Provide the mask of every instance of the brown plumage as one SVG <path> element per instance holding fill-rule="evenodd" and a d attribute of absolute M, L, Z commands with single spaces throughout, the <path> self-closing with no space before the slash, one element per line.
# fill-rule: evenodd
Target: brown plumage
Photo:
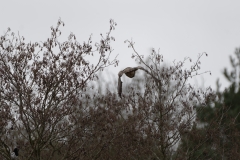
<path fill-rule="evenodd" d="M 135 73 L 138 69 L 142 69 L 142 67 L 140 66 L 136 67 L 128 67 L 118 73 L 119 78 L 118 79 L 118 94 L 121 99 L 122 87 L 122 83 L 121 78 L 123 74 L 124 74 L 130 78 L 133 78 L 135 75 Z"/>
<path fill-rule="evenodd" d="M 122 82 L 120 76 L 118 79 L 118 94 L 121 99 L 122 97 L 121 98 L 122 89 Z"/>

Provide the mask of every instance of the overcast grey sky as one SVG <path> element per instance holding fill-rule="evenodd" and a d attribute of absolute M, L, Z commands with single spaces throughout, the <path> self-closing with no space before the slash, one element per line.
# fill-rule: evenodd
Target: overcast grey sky
<path fill-rule="evenodd" d="M 116 68 L 110 68 L 111 71 L 118 71 L 128 66 L 135 66 L 131 56 L 132 50 L 128 48 L 126 44 L 124 44 L 124 40 L 131 39 L 136 43 L 136 50 L 141 54 L 148 55 L 151 47 L 160 48 L 166 62 L 171 62 L 174 60 L 181 60 L 185 57 L 190 56 L 193 60 L 197 58 L 198 53 L 207 52 L 209 56 L 202 59 L 202 71 L 208 70 L 212 70 L 212 77 L 208 74 L 203 76 L 204 81 L 199 76 L 198 84 L 204 83 L 205 87 L 211 85 L 215 87 L 216 79 L 219 77 L 224 86 L 228 86 L 221 73 L 224 67 L 230 67 L 229 62 L 229 55 L 233 55 L 235 48 L 240 46 L 240 0 L 225 1 L 221 0 L 168 0 L 117 0 L 94 0 L 84 1 L 80 0 L 76 1 L 68 0 L 69 1 L 51 0 L 24 0 L 12 1 L 0 0 L 0 33 L 3 34 L 9 26 L 14 32 L 18 32 L 25 37 L 27 41 L 38 41 L 45 40 L 50 34 L 50 27 L 55 25 L 60 16 L 66 25 L 63 29 L 63 37 L 67 38 L 67 36 L 70 32 L 74 32 L 79 42 L 86 41 L 91 33 L 95 39 L 100 39 L 100 33 L 104 33 L 108 31 L 110 18 L 114 19 L 118 25 L 112 35 L 117 39 L 113 44 L 114 50 L 113 57 L 119 53 L 120 66 Z"/>

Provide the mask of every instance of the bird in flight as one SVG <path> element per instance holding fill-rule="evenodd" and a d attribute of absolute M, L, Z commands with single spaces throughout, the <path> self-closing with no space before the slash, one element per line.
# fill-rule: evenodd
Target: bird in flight
<path fill-rule="evenodd" d="M 127 77 L 132 78 L 135 76 L 135 72 L 139 69 L 143 69 L 143 67 L 139 66 L 137 67 L 128 67 L 118 73 L 118 94 L 121 99 L 122 97 L 121 98 L 122 90 L 122 83 L 121 78 L 124 73 Z"/>

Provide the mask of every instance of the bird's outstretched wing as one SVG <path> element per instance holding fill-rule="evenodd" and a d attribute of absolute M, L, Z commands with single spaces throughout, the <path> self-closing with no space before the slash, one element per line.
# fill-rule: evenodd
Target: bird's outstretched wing
<path fill-rule="evenodd" d="M 122 82 L 120 76 L 118 79 L 118 94 L 121 99 L 122 97 L 121 98 L 122 91 Z"/>
<path fill-rule="evenodd" d="M 128 67 L 118 73 L 119 78 L 118 79 L 118 94 L 121 99 L 122 87 L 122 83 L 121 78 L 123 74 L 124 74 L 130 78 L 133 78 L 135 75 L 135 73 L 138 69 L 142 69 L 142 67 L 140 66 L 136 67 Z"/>

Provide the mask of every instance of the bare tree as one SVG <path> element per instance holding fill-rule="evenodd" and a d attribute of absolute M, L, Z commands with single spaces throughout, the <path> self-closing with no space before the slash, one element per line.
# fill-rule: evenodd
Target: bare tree
<path fill-rule="evenodd" d="M 142 65 L 141 69 L 146 73 L 146 83 L 141 85 L 145 92 L 133 88 L 129 91 L 128 96 L 124 96 L 133 110 L 133 116 L 137 116 L 139 124 L 135 126 L 141 133 L 147 143 L 145 149 L 150 153 L 149 156 L 155 159 L 170 159 L 174 154 L 183 134 L 191 129 L 196 119 L 196 105 L 204 106 L 215 97 L 211 87 L 210 87 L 205 90 L 199 88 L 195 88 L 188 82 L 189 78 L 205 73 L 210 73 L 209 71 L 203 72 L 199 72 L 200 68 L 200 58 L 204 55 L 208 55 L 205 53 L 200 54 L 195 63 L 190 58 L 186 58 L 182 61 L 178 62 L 173 62 L 173 65 L 167 66 L 163 66 L 163 56 L 161 55 L 153 49 L 148 63 L 144 61 L 142 56 L 135 50 L 133 42 L 127 41 L 129 45 L 133 50 L 134 52 L 132 57 Z M 185 62 L 189 60 L 192 64 L 189 69 L 183 69 Z"/>
<path fill-rule="evenodd" d="M 106 36 L 102 36 L 100 42 L 92 45 L 91 36 L 88 41 L 81 44 L 77 41 L 75 35 L 71 33 L 66 42 L 60 42 L 57 38 L 61 35 L 60 26 L 64 24 L 60 19 L 55 27 L 51 27 L 51 37 L 44 42 L 40 43 L 26 43 L 23 37 L 17 36 L 13 33 L 10 33 L 10 29 L 0 38 L 0 96 L 1 118 L 1 133 L 0 153 L 2 158 L 11 159 L 11 153 L 16 146 L 19 150 L 19 157 L 25 159 L 54 159 L 52 158 L 66 159 L 77 151 L 77 148 L 70 149 L 65 147 L 71 147 L 72 144 L 76 143 L 77 139 L 73 140 L 76 127 L 73 115 L 75 111 L 76 107 L 82 107 L 79 100 L 84 93 L 88 82 L 97 79 L 96 73 L 101 70 L 110 65 L 117 65 L 118 61 L 114 58 L 111 62 L 109 58 L 112 51 L 110 43 L 114 39 L 110 34 L 117 24 L 110 19 L 110 29 Z M 92 56 L 99 57 L 98 61 L 96 65 L 91 64 L 86 60 L 85 56 Z"/>

